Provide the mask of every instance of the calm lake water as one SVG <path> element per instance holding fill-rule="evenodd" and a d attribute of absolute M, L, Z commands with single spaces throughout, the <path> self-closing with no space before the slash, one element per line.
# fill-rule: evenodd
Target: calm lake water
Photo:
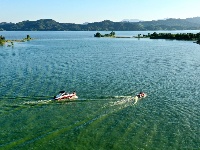
<path fill-rule="evenodd" d="M 28 42 L 14 43 L 14 47 L 0 46 L 0 142 L 0 149 L 70 149 L 83 150 L 114 149 L 118 150 L 123 149 L 153 149 L 151 150 L 159 149 L 200 149 L 200 69 L 200 46 L 190 41 L 138 39 L 134 38 L 123 38 L 119 39 L 111 38 L 93 38 L 95 32 L 12 32 L 1 31 L 0 34 L 6 37 L 6 39 L 20 39 L 25 38 L 28 33 L 34 40 Z M 53 101 L 53 96 L 57 94 L 61 90 L 65 90 L 69 92 L 76 91 L 79 98 L 74 101 L 67 101 L 57 102 Z M 146 92 L 148 96 L 136 103 L 131 98 L 141 91 Z M 153 33 L 154 32 L 116 32 L 116 35 L 123 36 L 134 36 L 140 33 L 143 34 Z M 196 33 L 200 31 L 173 31 L 173 33 Z M 103 34 L 108 32 L 99 32 Z"/>

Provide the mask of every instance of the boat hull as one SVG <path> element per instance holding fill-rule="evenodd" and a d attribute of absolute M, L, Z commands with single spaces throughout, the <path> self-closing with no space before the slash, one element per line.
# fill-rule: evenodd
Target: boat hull
<path fill-rule="evenodd" d="M 65 99 L 73 100 L 78 98 L 79 97 L 73 94 L 68 94 L 66 95 L 60 95 L 54 96 L 54 99 L 57 100 L 67 100 Z"/>

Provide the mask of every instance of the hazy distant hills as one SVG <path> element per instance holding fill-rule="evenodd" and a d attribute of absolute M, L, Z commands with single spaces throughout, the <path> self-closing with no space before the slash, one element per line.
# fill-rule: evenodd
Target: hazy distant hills
<path fill-rule="evenodd" d="M 134 19 L 123 19 L 122 22 L 139 22 L 144 20 Z"/>
<path fill-rule="evenodd" d="M 114 22 L 109 20 L 105 20 L 101 22 L 87 23 L 83 24 L 65 23 L 61 23 L 54 21 L 56 20 L 48 19 L 42 19 L 35 21 L 25 21 L 17 23 L 6 23 L 4 22 L 0 23 L 0 30 L 11 31 L 141 31 L 162 30 L 200 30 L 200 17 L 193 17 L 195 18 L 179 19 L 174 19 L 172 18 L 164 20 L 143 21 L 135 20 L 130 20 L 126 19 L 121 22 Z"/>

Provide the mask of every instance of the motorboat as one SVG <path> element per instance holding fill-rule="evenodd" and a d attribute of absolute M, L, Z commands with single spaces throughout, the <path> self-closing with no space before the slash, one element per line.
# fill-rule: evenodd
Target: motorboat
<path fill-rule="evenodd" d="M 60 91 L 58 95 L 54 96 L 54 99 L 57 100 L 61 100 L 68 99 L 73 100 L 71 99 L 76 99 L 79 97 L 77 96 L 75 90 L 74 92 L 70 94 L 71 93 L 67 93 L 64 91 Z"/>

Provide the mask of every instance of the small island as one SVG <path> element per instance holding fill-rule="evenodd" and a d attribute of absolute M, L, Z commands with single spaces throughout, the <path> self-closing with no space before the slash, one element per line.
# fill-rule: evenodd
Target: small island
<path fill-rule="evenodd" d="M 4 45 L 6 43 L 11 43 L 7 45 L 9 47 L 14 45 L 14 42 L 24 42 L 28 41 L 33 40 L 30 36 L 31 35 L 27 35 L 27 37 L 21 40 L 6 40 L 4 36 L 3 38 L 2 34 L 0 37 L 0 45 Z"/>
<path fill-rule="evenodd" d="M 115 35 L 115 31 L 114 33 L 113 31 L 109 34 L 102 35 L 102 34 L 98 32 L 95 34 L 94 33 L 94 37 L 113 37 L 114 39 Z"/>
<path fill-rule="evenodd" d="M 153 34 L 148 33 L 148 35 L 137 34 L 139 35 L 137 36 L 130 37 L 126 37 L 120 36 L 122 37 L 116 36 L 115 35 L 115 31 L 114 33 L 113 31 L 109 34 L 102 35 L 102 34 L 98 32 L 95 35 L 94 33 L 94 37 L 102 37 L 119 38 L 142 38 L 159 39 L 164 39 L 177 40 L 194 41 L 195 41 L 194 43 L 200 44 L 200 32 L 195 34 L 196 33 L 179 33 L 175 34 L 169 33 L 158 33 L 154 32 Z"/>
<path fill-rule="evenodd" d="M 115 32 L 112 31 L 110 34 L 106 34 L 102 35 L 102 34 L 98 32 L 95 34 L 94 33 L 94 37 L 104 37 L 117 38 L 130 38 L 132 37 L 122 36 L 117 36 L 116 37 Z"/>
<path fill-rule="evenodd" d="M 144 35 L 138 34 L 139 35 L 135 37 L 138 38 L 143 38 L 158 39 L 163 39 L 178 40 L 193 41 L 197 41 L 194 43 L 200 44 L 200 33 L 195 34 L 193 33 L 179 33 L 175 34 L 169 33 L 158 33 L 154 32 L 153 34 L 148 33 L 148 35 Z"/>

